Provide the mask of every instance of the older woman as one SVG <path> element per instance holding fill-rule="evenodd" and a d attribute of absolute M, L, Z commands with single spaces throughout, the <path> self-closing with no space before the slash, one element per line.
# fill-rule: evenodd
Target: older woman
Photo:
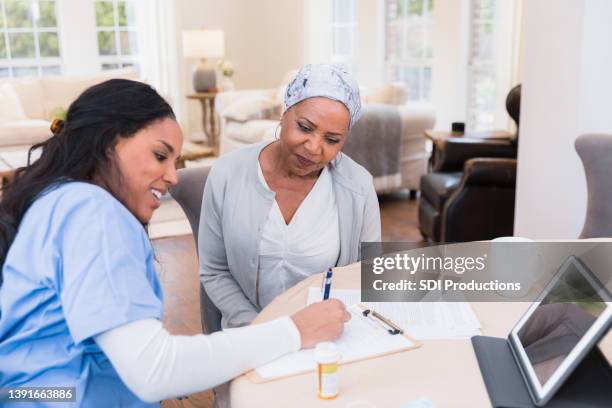
<path fill-rule="evenodd" d="M 348 314 L 340 301 L 331 300 L 308 306 L 290 317 L 285 316 L 268 323 L 206 335 L 186 336 L 170 335 L 162 325 L 163 303 L 162 289 L 155 270 L 155 257 L 144 227 L 161 203 L 161 197 L 177 180 L 175 164 L 182 146 L 182 133 L 170 106 L 149 85 L 125 80 L 111 80 L 88 89 L 69 107 L 66 121 L 53 128 L 54 136 L 32 149 L 42 148 L 40 159 L 18 170 L 14 180 L 3 192 L 0 212 L 0 389 L 13 390 L 23 403 L 32 397 L 15 392 L 20 387 L 74 387 L 61 396 L 74 399 L 75 406 L 133 407 L 158 406 L 160 400 L 208 389 L 286 353 L 339 337 Z M 37 401 L 36 406 L 48 406 L 44 401 Z"/>
<path fill-rule="evenodd" d="M 362 167 L 341 152 L 350 130 L 360 116 L 360 98 L 357 84 L 344 70 L 334 65 L 306 65 L 288 86 L 278 140 L 253 145 L 222 157 L 212 169 L 205 187 L 202 210 L 204 217 L 200 226 L 199 250 L 201 263 L 201 279 L 207 293 L 222 313 L 222 327 L 234 327 L 249 324 L 259 311 L 285 290 L 311 274 L 321 272 L 332 266 L 342 266 L 359 260 L 361 241 L 380 241 L 380 213 L 371 175 Z"/>

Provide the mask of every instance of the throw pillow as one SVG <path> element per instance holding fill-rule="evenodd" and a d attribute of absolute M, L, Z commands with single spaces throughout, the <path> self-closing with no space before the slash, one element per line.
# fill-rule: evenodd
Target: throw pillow
<path fill-rule="evenodd" d="M 21 102 L 12 84 L 7 82 L 0 85 L 0 122 L 5 121 L 23 120 L 27 118 L 22 106 Z"/>
<path fill-rule="evenodd" d="M 405 103 L 408 99 L 408 92 L 407 87 L 402 83 L 394 82 L 385 85 L 377 89 L 370 91 L 363 92 L 362 96 L 367 104 L 383 104 L 400 105 Z"/>
<path fill-rule="evenodd" d="M 267 96 L 261 95 L 255 95 L 242 98 L 232 103 L 223 111 L 222 115 L 229 121 L 233 121 L 242 123 L 253 120 L 268 119 L 274 119 L 278 120 L 280 117 L 280 106 Z"/>

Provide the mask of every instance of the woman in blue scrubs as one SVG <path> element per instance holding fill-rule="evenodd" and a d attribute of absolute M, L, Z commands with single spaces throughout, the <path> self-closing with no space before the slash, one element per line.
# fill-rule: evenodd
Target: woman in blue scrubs
<path fill-rule="evenodd" d="M 36 403 L 42 406 L 47 402 L 32 399 L 34 394 L 14 392 L 26 387 L 74 387 L 74 406 L 142 406 L 159 405 L 159 401 L 208 389 L 289 352 L 337 338 L 349 316 L 342 303 L 332 300 L 311 305 L 290 317 L 286 316 L 265 324 L 224 331 L 213 335 L 172 336 L 162 327 L 163 301 L 161 287 L 154 268 L 155 258 L 145 227 L 169 187 L 177 182 L 175 163 L 182 147 L 182 134 L 171 107 L 147 84 L 126 80 L 111 80 L 87 89 L 70 107 L 65 122 L 57 123 L 50 139 L 32 148 L 41 150 L 40 159 L 17 171 L 13 182 L 3 190 L 0 205 L 0 367 L 0 401 Z"/>

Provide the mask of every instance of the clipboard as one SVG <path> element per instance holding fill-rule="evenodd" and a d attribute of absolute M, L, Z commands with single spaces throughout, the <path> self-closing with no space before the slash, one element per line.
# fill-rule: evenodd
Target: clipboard
<path fill-rule="evenodd" d="M 412 350 L 421 347 L 422 343 L 403 333 L 398 333 L 394 335 L 389 333 L 389 328 L 373 319 L 371 315 L 365 317 L 363 311 L 367 309 L 362 305 L 353 305 L 349 309 L 353 318 L 345 325 L 345 331 L 337 342 L 343 355 L 339 365 L 346 365 L 401 352 Z M 246 373 L 246 377 L 253 383 L 258 384 L 279 380 L 316 371 L 317 367 L 314 357 L 314 349 L 306 349 L 286 355 L 270 363 Z M 279 375 L 271 375 L 272 371 Z"/>

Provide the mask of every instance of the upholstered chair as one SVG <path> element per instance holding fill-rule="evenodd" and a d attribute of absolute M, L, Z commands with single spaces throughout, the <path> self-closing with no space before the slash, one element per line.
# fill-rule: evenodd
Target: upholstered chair
<path fill-rule="evenodd" d="M 610 179 L 612 172 L 612 134 L 586 134 L 578 137 L 575 141 L 575 148 L 583 164 L 585 172 L 588 192 L 588 199 L 586 217 L 580 238 L 591 238 L 612 237 L 612 183 Z"/>
<path fill-rule="evenodd" d="M 178 170 L 178 184 L 170 189 L 170 193 L 174 199 L 178 202 L 186 215 L 190 224 L 194 238 L 197 252 L 199 226 L 200 216 L 204 186 L 210 169 L 210 167 L 192 167 Z M 210 299 L 200 282 L 200 303 L 202 326 L 204 334 L 209 334 L 221 330 L 221 313 Z"/>
<path fill-rule="evenodd" d="M 501 236 L 510 236 L 513 232 L 518 136 L 518 131 L 510 140 L 482 139 L 466 137 L 450 138 L 436 145 L 432 171 L 421 178 L 420 185 L 421 197 L 419 207 L 419 227 L 425 239 L 432 242 L 461 242 L 492 239 Z M 521 85 L 517 85 L 509 93 L 506 100 L 506 107 L 510 116 L 519 124 Z"/>

